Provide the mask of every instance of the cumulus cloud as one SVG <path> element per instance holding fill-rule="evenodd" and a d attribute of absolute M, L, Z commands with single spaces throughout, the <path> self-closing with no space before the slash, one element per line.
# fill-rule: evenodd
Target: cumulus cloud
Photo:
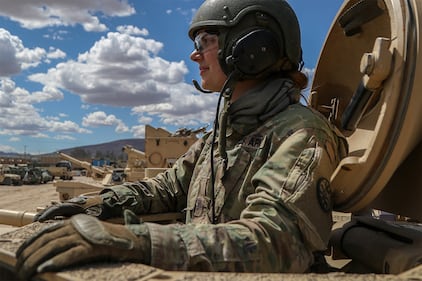
<path fill-rule="evenodd" d="M 122 106 L 132 108 L 132 114 L 138 116 L 159 116 L 163 123 L 175 125 L 196 125 L 203 122 L 210 122 L 216 105 L 216 95 L 199 95 L 190 84 L 184 83 L 184 77 L 188 71 L 184 61 L 174 62 L 165 60 L 157 55 L 163 48 L 163 43 L 153 40 L 118 32 L 110 32 L 92 46 L 90 50 L 79 55 L 77 60 L 71 60 L 57 64 L 55 68 L 51 68 L 45 73 L 39 73 L 28 76 L 30 80 L 44 84 L 52 88 L 61 89 L 71 92 L 80 96 L 82 101 L 87 104 L 99 104 L 113 106 Z M 132 28 L 122 27 L 121 31 L 136 29 Z"/>
<path fill-rule="evenodd" d="M 14 81 L 8 78 L 2 78 L 0 82 L 0 135 L 27 135 L 35 137 L 40 137 L 40 132 L 63 133 L 90 133 L 91 131 L 80 127 L 79 125 L 72 121 L 61 121 L 56 118 L 45 118 L 40 115 L 40 110 L 35 107 L 34 104 L 46 101 L 59 100 L 63 98 L 62 93 L 56 89 L 45 86 L 43 91 L 31 93 L 24 89 L 16 86 Z M 43 134 L 44 138 L 47 135 Z"/>
<path fill-rule="evenodd" d="M 169 98 L 169 90 L 176 84 L 181 82 L 187 70 L 185 62 L 169 62 L 159 57 L 155 56 L 163 47 L 162 43 L 149 39 L 118 33 L 108 33 L 106 37 L 101 38 L 89 51 L 79 55 L 77 61 L 72 60 L 59 64 L 54 68 L 49 69 L 47 73 L 40 73 L 29 76 L 30 80 L 65 89 L 79 95 L 83 102 L 119 106 L 127 106 L 156 103 Z"/>
<path fill-rule="evenodd" d="M 0 76 L 7 76 L 15 74 L 21 72 L 21 66 L 20 62 L 18 58 L 19 51 L 23 49 L 22 43 L 20 39 L 16 36 L 11 35 L 6 29 L 0 28 L 0 53 L 2 54 L 0 57 L 0 65 L 2 66 L 0 69 Z"/>
<path fill-rule="evenodd" d="M 49 49 L 49 53 L 47 54 L 47 58 L 50 59 L 62 59 L 66 57 L 66 53 L 59 49 L 58 49 L 51 47 Z"/>
<path fill-rule="evenodd" d="M 87 127 L 92 126 L 92 127 L 107 126 L 115 126 L 115 132 L 120 133 L 126 132 L 130 129 L 125 125 L 123 121 L 119 119 L 114 115 L 108 115 L 104 112 L 102 111 L 98 111 L 89 114 L 83 118 L 82 124 Z"/>
<path fill-rule="evenodd" d="M 114 0 L 66 1 L 44 0 L 22 0 L 16 1 L 0 0 L 1 6 L 0 15 L 19 23 L 23 27 L 29 29 L 34 29 L 55 26 L 73 26 L 79 24 L 87 31 L 107 31 L 106 25 L 100 22 L 99 15 L 115 17 L 129 16 L 135 13 L 135 9 L 125 0 Z"/>
<path fill-rule="evenodd" d="M 52 48 L 48 51 L 42 48 L 38 47 L 31 49 L 24 47 L 23 43 L 19 37 L 13 35 L 7 30 L 0 28 L 0 66 L 1 64 L 0 75 L 4 77 L 20 73 L 24 69 L 38 66 L 42 61 L 44 59 L 56 59 L 63 58 L 67 55 L 59 49 Z"/>
<path fill-rule="evenodd" d="M 149 32 L 146 28 L 141 29 L 135 26 L 130 25 L 127 25 L 123 26 L 119 26 L 115 29 L 121 33 L 132 35 L 148 36 Z"/>
<path fill-rule="evenodd" d="M 1 145 L 0 143 L 0 151 L 7 152 L 18 152 L 15 148 L 7 145 Z"/>
<path fill-rule="evenodd" d="M 131 131 L 134 137 L 139 138 L 144 138 L 145 136 L 145 126 L 143 125 L 136 125 L 138 126 L 133 126 L 131 129 Z"/>

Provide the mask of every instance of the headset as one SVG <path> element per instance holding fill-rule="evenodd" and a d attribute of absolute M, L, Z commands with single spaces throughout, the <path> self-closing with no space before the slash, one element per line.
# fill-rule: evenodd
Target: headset
<path fill-rule="evenodd" d="M 278 65 L 280 60 L 280 55 L 283 51 L 274 33 L 266 29 L 254 29 L 241 37 L 232 45 L 231 52 L 225 59 L 225 63 L 230 71 L 237 71 L 242 79 L 251 78 L 257 78 L 263 76 L 274 69 L 274 67 Z"/>

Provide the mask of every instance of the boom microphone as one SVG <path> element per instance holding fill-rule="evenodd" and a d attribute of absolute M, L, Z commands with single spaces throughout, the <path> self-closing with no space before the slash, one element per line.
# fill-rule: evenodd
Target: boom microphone
<path fill-rule="evenodd" d="M 205 90 L 200 86 L 197 80 L 193 79 L 192 82 L 195 88 L 199 91 L 206 94 L 213 93 L 213 91 Z"/>

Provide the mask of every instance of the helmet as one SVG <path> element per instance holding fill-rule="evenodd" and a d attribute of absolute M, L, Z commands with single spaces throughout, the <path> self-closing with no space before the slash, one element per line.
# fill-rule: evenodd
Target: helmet
<path fill-rule="evenodd" d="M 277 71 L 298 70 L 302 65 L 302 55 L 299 24 L 296 16 L 290 5 L 284 0 L 206 0 L 200 7 L 194 17 L 189 29 L 189 37 L 193 40 L 199 30 L 211 30 L 219 33 L 219 63 L 227 76 L 235 70 L 241 73 L 243 77 L 259 77 Z"/>

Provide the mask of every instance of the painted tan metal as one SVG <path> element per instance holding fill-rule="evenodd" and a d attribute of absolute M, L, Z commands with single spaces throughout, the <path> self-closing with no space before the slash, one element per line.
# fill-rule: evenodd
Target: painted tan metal
<path fill-rule="evenodd" d="M 155 128 L 146 124 L 145 131 L 145 153 L 147 162 L 146 167 L 149 168 L 167 168 L 171 167 L 175 160 L 181 156 L 197 139 L 196 134 L 186 131 L 186 132 L 182 129 L 173 134 L 161 128 Z"/>
<path fill-rule="evenodd" d="M 71 179 L 72 177 L 72 172 L 70 171 L 65 167 L 59 167 L 51 166 L 47 168 L 47 169 L 53 177 L 63 179 Z"/>
<path fill-rule="evenodd" d="M 10 210 L 0 209 L 0 224 L 1 224 L 20 227 L 29 224 L 33 222 L 33 219 L 36 213 L 24 211 L 16 211 Z"/>
<path fill-rule="evenodd" d="M 363 25 L 361 33 L 347 37 L 336 20 L 359 0 L 345 1 L 340 9 L 327 37 L 317 66 L 310 97 L 310 104 L 328 117 L 331 113 L 326 110 L 331 107 L 334 97 L 339 101 L 337 111 L 331 111 L 332 122 L 340 127 L 341 116 L 360 82 L 377 90 L 355 131 L 342 131 L 347 137 L 350 147 L 349 156 L 341 162 L 331 179 L 335 197 L 335 206 L 338 211 L 355 212 L 368 207 L 388 183 L 394 173 L 422 140 L 421 112 L 422 100 L 422 82 L 420 78 L 422 69 L 419 41 L 421 29 L 422 0 L 393 0 L 377 1 L 379 7 L 384 11 L 382 15 Z M 400 214 L 415 218 L 422 219 L 422 203 L 399 211 Z M 422 176 L 418 172 L 391 188 L 400 189 L 406 186 L 420 190 L 422 186 L 413 186 L 412 181 Z M 384 203 L 376 206 L 389 212 L 387 201 L 395 198 L 384 199 Z M 414 193 L 410 192 L 404 197 L 412 197 Z M 421 199 L 419 190 L 419 203 Z"/>
<path fill-rule="evenodd" d="M 87 170 L 88 174 L 92 177 L 96 179 L 103 179 L 105 175 L 111 173 L 112 171 L 111 169 L 103 168 L 101 168 L 94 166 L 90 163 L 89 162 L 80 160 L 69 155 L 61 152 L 57 153 L 61 159 L 66 160 L 70 162 L 74 165 L 78 166 Z"/>
<path fill-rule="evenodd" d="M 186 152 L 189 147 L 197 140 L 196 134 L 203 131 L 203 127 L 197 130 L 192 130 L 180 129 L 177 133 L 173 134 L 161 128 L 155 128 L 146 124 L 145 131 L 145 152 L 140 151 L 130 146 L 124 146 L 123 151 L 127 153 L 128 157 L 127 165 L 124 170 L 126 177 L 125 181 L 132 182 L 155 176 L 155 175 L 164 171 L 172 165 L 176 159 Z M 59 195 L 60 201 L 64 201 L 79 195 L 92 192 L 97 192 L 107 186 L 118 184 L 112 181 L 112 169 L 103 169 L 92 166 L 89 162 L 82 161 L 63 153 L 58 153 L 62 159 L 67 160 L 86 169 L 90 172 L 91 177 L 70 181 L 56 181 L 54 184 Z"/>
<path fill-rule="evenodd" d="M 146 157 L 145 153 L 132 147 L 133 146 L 126 145 L 123 147 L 123 151 L 127 154 L 127 158 L 128 157 L 126 166 L 124 170 L 124 172 L 126 176 L 126 181 L 132 182 L 135 181 L 145 178 L 146 158 Z"/>

